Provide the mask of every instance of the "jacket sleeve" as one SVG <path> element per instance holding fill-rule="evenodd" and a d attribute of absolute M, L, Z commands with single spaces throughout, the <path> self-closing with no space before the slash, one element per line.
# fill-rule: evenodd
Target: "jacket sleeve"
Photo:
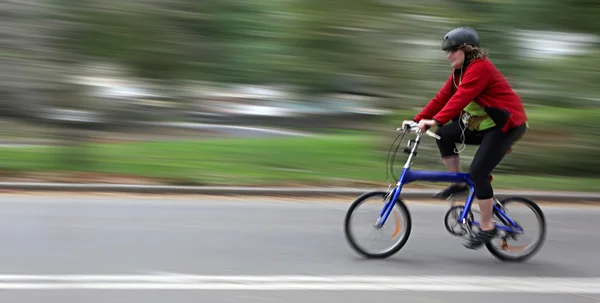
<path fill-rule="evenodd" d="M 446 82 L 433 99 L 431 99 L 429 103 L 425 106 L 421 112 L 414 117 L 414 121 L 418 122 L 423 119 L 430 119 L 440 111 L 448 101 L 452 95 L 452 75 L 450 75 Z"/>
<path fill-rule="evenodd" d="M 455 93 L 441 110 L 433 117 L 440 125 L 444 125 L 454 117 L 458 115 L 462 110 L 480 94 L 483 92 L 490 80 L 490 74 L 484 63 L 475 61 L 476 62 L 472 62 L 464 76 L 462 82 Z"/>

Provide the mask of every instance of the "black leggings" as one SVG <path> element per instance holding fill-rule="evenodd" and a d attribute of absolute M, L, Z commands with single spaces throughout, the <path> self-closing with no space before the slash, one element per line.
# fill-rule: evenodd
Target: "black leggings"
<path fill-rule="evenodd" d="M 493 189 L 489 178 L 493 170 L 500 162 L 514 143 L 521 139 L 527 129 L 526 123 L 502 133 L 500 127 L 495 127 L 482 131 L 473 131 L 466 129 L 464 133 L 465 144 L 472 145 L 480 145 L 472 161 L 469 171 L 475 185 L 475 194 L 478 199 L 489 199 L 494 197 Z M 437 134 L 442 138 L 437 141 L 438 147 L 442 157 L 458 155 L 455 151 L 456 143 L 462 143 L 462 131 L 460 126 L 464 127 L 464 123 L 457 121 L 453 121 L 438 129 Z"/>

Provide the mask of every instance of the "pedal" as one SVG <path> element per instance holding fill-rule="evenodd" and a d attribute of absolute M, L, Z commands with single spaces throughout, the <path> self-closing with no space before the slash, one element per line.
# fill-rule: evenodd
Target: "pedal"
<path fill-rule="evenodd" d="M 469 192 L 469 191 L 468 187 L 461 188 L 457 188 L 453 186 L 450 187 L 433 195 L 432 198 L 440 199 L 441 200 L 445 200 L 449 199 L 454 196 L 465 195 Z"/>

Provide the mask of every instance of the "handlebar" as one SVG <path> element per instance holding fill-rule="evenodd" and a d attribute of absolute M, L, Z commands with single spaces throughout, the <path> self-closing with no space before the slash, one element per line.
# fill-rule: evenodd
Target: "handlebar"
<path fill-rule="evenodd" d="M 404 153 L 410 154 L 404 167 L 409 169 L 412 164 L 413 158 L 417 155 L 416 150 L 418 147 L 421 137 L 424 133 L 440 141 L 441 137 L 436 134 L 428 129 L 424 132 L 418 127 L 418 123 L 411 121 L 406 121 L 401 128 L 397 128 L 397 130 L 402 132 L 396 139 L 392 144 L 388 153 L 388 158 L 386 164 L 386 171 L 389 166 L 390 170 L 386 172 L 386 179 L 390 185 L 389 180 L 390 172 L 393 179 L 398 180 L 394 175 L 393 168 L 395 153 L 393 155 L 390 162 L 390 155 L 392 151 L 396 144 L 396 141 L 401 137 L 400 141 L 404 138 L 404 135 L 408 132 L 414 132 L 418 134 L 416 140 L 412 140 L 412 139 L 408 141 L 408 146 L 404 148 Z M 396 153 L 400 147 L 400 143 L 396 147 Z M 389 164 L 391 163 L 391 167 Z"/>
<path fill-rule="evenodd" d="M 396 130 L 400 131 L 404 131 L 408 130 L 408 131 L 417 133 L 418 134 L 422 134 L 422 132 L 420 128 L 418 127 L 418 123 L 414 122 L 408 122 L 410 123 L 406 123 L 403 128 L 399 128 Z M 430 130 L 428 130 L 424 133 L 440 141 L 441 137 Z"/>

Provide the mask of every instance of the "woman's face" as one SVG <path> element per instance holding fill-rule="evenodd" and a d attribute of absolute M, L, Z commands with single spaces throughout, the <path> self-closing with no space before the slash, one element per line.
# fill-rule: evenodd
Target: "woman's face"
<path fill-rule="evenodd" d="M 455 49 L 457 50 L 450 50 L 448 53 L 447 57 L 451 65 L 451 67 L 455 69 L 459 69 L 462 65 L 464 61 L 465 55 L 464 51 L 459 49 Z"/>

